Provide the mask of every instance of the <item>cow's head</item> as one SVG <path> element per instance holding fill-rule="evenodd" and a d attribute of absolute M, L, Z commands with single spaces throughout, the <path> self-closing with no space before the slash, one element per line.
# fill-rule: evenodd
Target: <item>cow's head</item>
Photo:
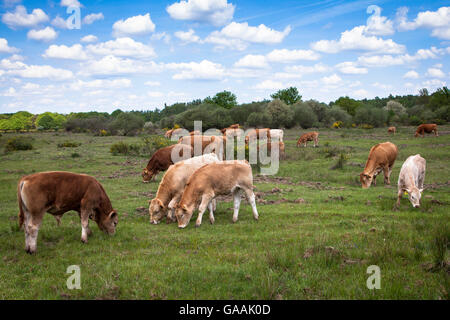
<path fill-rule="evenodd" d="M 150 181 L 155 175 L 155 173 L 153 171 L 149 170 L 146 168 L 144 168 L 142 174 L 143 182 L 145 183 Z"/>
<path fill-rule="evenodd" d="M 150 222 L 153 224 L 158 224 L 163 217 L 164 217 L 166 212 L 166 208 L 163 203 L 160 199 L 155 198 L 150 201 L 149 202 L 149 208 Z"/>
<path fill-rule="evenodd" d="M 362 188 L 365 189 L 369 188 L 371 186 L 373 179 L 373 175 L 365 174 L 367 173 L 362 172 L 360 175 L 360 181 L 362 185 Z"/>
<path fill-rule="evenodd" d="M 193 214 L 193 208 L 191 209 L 189 209 L 187 205 L 183 204 L 185 205 L 178 205 L 175 212 L 178 223 L 178 227 L 180 228 L 184 228 L 188 225 L 191 218 Z"/>
<path fill-rule="evenodd" d="M 115 233 L 115 230 L 118 223 L 118 215 L 116 210 L 112 210 L 110 213 L 106 214 L 100 215 L 97 222 L 99 228 L 106 233 L 112 235 Z"/>
<path fill-rule="evenodd" d="M 417 137 L 419 136 L 419 132 L 416 132 L 414 136 Z"/>
<path fill-rule="evenodd" d="M 408 194 L 408 196 L 409 200 L 414 208 L 419 208 L 420 206 L 421 194 L 423 190 L 424 189 L 418 189 L 417 187 L 413 187 L 409 189 L 405 189 Z"/>

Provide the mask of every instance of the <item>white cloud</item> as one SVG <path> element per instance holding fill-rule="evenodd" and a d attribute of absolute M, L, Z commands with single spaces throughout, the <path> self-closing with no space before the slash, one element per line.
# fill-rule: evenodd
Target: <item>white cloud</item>
<path fill-rule="evenodd" d="M 342 80 L 337 74 L 336 74 L 334 74 L 329 76 L 323 77 L 322 76 L 321 80 L 324 84 L 329 85 L 335 85 L 343 81 Z"/>
<path fill-rule="evenodd" d="M 414 30 L 418 28 L 425 28 L 432 29 L 432 36 L 437 37 L 441 39 L 450 40 L 450 7 L 442 7 L 435 11 L 429 11 L 419 12 L 416 18 L 412 21 L 408 21 L 407 16 L 408 8 L 404 7 L 398 9 L 397 14 L 398 29 L 401 31 Z"/>
<path fill-rule="evenodd" d="M 363 89 L 358 89 L 360 90 L 356 90 L 352 92 L 352 96 L 356 98 L 367 98 L 367 97 L 369 93 L 367 90 Z"/>
<path fill-rule="evenodd" d="M 98 79 L 90 81 L 86 81 L 78 80 L 75 82 L 70 84 L 70 88 L 73 90 L 92 89 L 99 88 L 104 89 L 108 89 L 115 88 L 113 89 L 122 88 L 127 88 L 131 87 L 131 79 L 122 78 L 120 79 L 115 79 L 111 80 L 105 79 Z"/>
<path fill-rule="evenodd" d="M 252 87 L 253 89 L 262 90 L 277 90 L 285 88 L 285 87 L 282 82 L 279 82 L 271 80 L 265 80 L 261 82 Z"/>
<path fill-rule="evenodd" d="M 317 60 L 321 57 L 319 54 L 311 50 L 295 50 L 281 49 L 277 49 L 270 52 L 267 56 L 268 60 L 274 62 L 288 63 L 300 60 Z"/>
<path fill-rule="evenodd" d="M 7 73 L 14 75 L 24 78 L 45 78 L 55 80 L 65 80 L 73 78 L 73 73 L 69 70 L 55 68 L 51 66 L 47 65 L 24 65 L 24 67 L 20 69 L 11 70 Z"/>
<path fill-rule="evenodd" d="M 392 85 L 384 84 L 377 82 L 373 83 L 372 82 L 372 86 L 383 90 L 390 90 L 392 89 Z"/>
<path fill-rule="evenodd" d="M 34 40 L 47 42 L 56 39 L 58 34 L 57 33 L 54 29 L 50 27 L 46 27 L 46 28 L 39 30 L 31 30 L 27 33 L 27 37 Z"/>
<path fill-rule="evenodd" d="M 160 82 L 156 81 L 148 81 L 144 83 L 144 85 L 149 86 L 160 86 Z"/>
<path fill-rule="evenodd" d="M 165 44 L 169 44 L 171 39 L 171 36 L 165 32 L 160 32 L 162 33 L 153 33 L 151 37 L 151 40 L 163 40 Z"/>
<path fill-rule="evenodd" d="M 312 66 L 297 65 L 286 67 L 285 70 L 287 72 L 293 72 L 301 74 L 316 73 L 320 73 L 329 71 L 330 69 L 328 66 L 321 63 L 319 63 Z"/>
<path fill-rule="evenodd" d="M 68 7 L 72 6 L 77 7 L 82 7 L 82 4 L 77 0 L 61 0 L 60 5 L 64 7 Z"/>
<path fill-rule="evenodd" d="M 234 65 L 235 67 L 252 68 L 267 68 L 268 66 L 266 57 L 262 55 L 246 55 L 235 63 Z"/>
<path fill-rule="evenodd" d="M 358 26 L 350 30 L 342 32 L 339 40 L 322 40 L 312 43 L 311 46 L 314 50 L 327 53 L 335 53 L 346 50 L 358 50 L 374 52 L 397 54 L 401 53 L 405 51 L 405 46 L 396 43 L 391 39 L 384 40 L 384 39 L 374 36 L 366 36 L 367 26 Z"/>
<path fill-rule="evenodd" d="M 178 80 L 219 80 L 223 78 L 225 74 L 225 70 L 221 64 L 214 63 L 208 60 L 204 60 L 199 63 L 195 62 L 185 63 L 170 63 L 165 66 L 169 69 L 180 70 L 182 71 L 173 75 L 173 79 Z"/>
<path fill-rule="evenodd" d="M 403 75 L 403 78 L 408 79 L 417 79 L 419 78 L 419 74 L 416 71 L 412 70 L 410 71 L 409 71 Z"/>
<path fill-rule="evenodd" d="M 183 31 L 178 31 L 173 34 L 179 39 L 186 43 L 200 43 L 201 41 L 200 37 L 196 35 L 194 30 L 192 29 L 188 29 L 190 30 L 185 32 Z"/>
<path fill-rule="evenodd" d="M 161 92 L 157 91 L 151 91 L 147 93 L 148 96 L 154 98 L 156 98 L 164 96 L 165 95 Z"/>
<path fill-rule="evenodd" d="M 74 44 L 74 45 L 70 47 L 63 45 L 52 45 L 48 47 L 43 55 L 43 57 L 48 58 L 65 59 L 78 60 L 84 60 L 89 59 L 87 55 L 84 51 L 82 45 L 78 44 Z"/>
<path fill-rule="evenodd" d="M 116 57 L 112 55 L 109 55 L 104 57 L 99 60 L 90 60 L 80 65 L 81 69 L 78 74 L 85 76 L 98 75 L 112 75 L 135 74 L 152 74 L 160 72 L 162 70 L 162 66 L 159 65 L 152 61 L 148 61 L 135 60 L 124 58 Z"/>
<path fill-rule="evenodd" d="M 246 49 L 248 45 L 249 44 L 239 39 L 233 39 L 227 38 L 221 35 L 219 31 L 214 31 L 203 41 L 205 42 L 215 44 L 215 49 L 220 49 L 229 48 L 235 50 L 242 51 Z"/>
<path fill-rule="evenodd" d="M 125 35 L 137 35 L 149 33 L 155 31 L 155 25 L 152 21 L 149 13 L 143 15 L 139 15 L 131 17 L 125 20 L 121 20 L 117 21 L 113 24 L 113 34 L 116 38 Z"/>
<path fill-rule="evenodd" d="M 96 21 L 99 20 L 103 20 L 104 18 L 104 17 L 103 13 L 92 13 L 94 14 L 90 14 L 84 17 L 83 22 L 85 24 L 91 24 Z"/>
<path fill-rule="evenodd" d="M 157 56 L 153 48 L 140 42 L 138 42 L 128 37 L 123 37 L 101 43 L 88 45 L 86 49 L 90 52 L 97 55 L 112 55 L 122 57 L 147 58 L 151 58 Z"/>
<path fill-rule="evenodd" d="M 11 47 L 8 44 L 8 40 L 4 38 L 0 38 L 0 52 L 3 53 L 10 53 L 17 52 L 18 50 L 17 48 Z"/>
<path fill-rule="evenodd" d="M 84 36 L 84 37 L 80 39 L 80 41 L 86 43 L 90 43 L 98 41 L 98 38 L 94 35 L 88 35 Z"/>
<path fill-rule="evenodd" d="M 14 29 L 17 27 L 33 27 L 41 23 L 46 22 L 49 20 L 48 16 L 43 10 L 39 9 L 35 9 L 28 15 L 27 10 L 24 6 L 20 5 L 16 7 L 15 12 L 7 12 L 2 16 L 2 20 L 9 28 Z"/>
<path fill-rule="evenodd" d="M 380 15 L 381 11 L 381 7 L 374 5 L 370 5 L 367 9 L 367 13 L 373 13 L 367 20 L 367 26 L 365 32 L 368 35 L 377 35 L 381 36 L 394 34 L 393 22 L 385 17 Z"/>
<path fill-rule="evenodd" d="M 221 26 L 227 23 L 233 18 L 234 10 L 234 5 L 226 1 L 228 0 L 188 0 L 174 3 L 166 8 L 167 11 L 172 18 L 178 20 L 186 20 L 209 23 L 215 26 Z"/>
<path fill-rule="evenodd" d="M 62 18 L 58 15 L 51 21 L 51 23 L 52 25 L 58 28 L 63 29 L 69 29 L 67 22 L 67 21 Z"/>
<path fill-rule="evenodd" d="M 367 68 L 357 67 L 354 62 L 343 62 L 341 63 L 340 63 L 335 66 L 341 73 L 348 74 L 366 74 L 368 73 L 368 69 Z"/>
<path fill-rule="evenodd" d="M 445 76 L 445 75 L 443 71 L 437 68 L 428 68 L 426 75 L 427 76 L 437 78 L 444 78 Z"/>

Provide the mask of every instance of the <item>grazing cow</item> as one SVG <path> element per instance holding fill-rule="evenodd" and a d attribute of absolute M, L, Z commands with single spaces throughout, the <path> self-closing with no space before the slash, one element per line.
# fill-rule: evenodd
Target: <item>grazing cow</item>
<path fill-rule="evenodd" d="M 174 129 L 169 129 L 171 130 L 166 131 L 164 135 L 166 138 L 171 138 L 172 133 Z"/>
<path fill-rule="evenodd" d="M 297 142 L 297 147 L 300 147 L 302 143 L 306 148 L 308 140 L 309 141 L 313 141 L 314 143 L 314 145 L 312 146 L 317 147 L 318 145 L 318 139 L 319 133 L 315 131 L 307 133 L 306 133 L 300 136 L 300 137 Z"/>
<path fill-rule="evenodd" d="M 272 142 L 266 143 L 262 145 L 257 144 L 257 151 L 259 155 L 259 151 L 263 146 L 266 147 L 268 152 L 271 152 L 272 150 L 273 149 L 278 148 L 279 152 L 279 155 L 280 159 L 285 159 L 285 146 L 284 142 L 280 141 L 281 142 Z"/>
<path fill-rule="evenodd" d="M 424 183 L 426 167 L 426 160 L 419 155 L 421 154 L 416 154 L 416 155 L 408 157 L 406 161 L 403 164 L 400 171 L 398 182 L 398 197 L 396 205 L 398 209 L 403 192 L 407 192 L 410 201 L 414 208 L 420 208 L 420 201 Z"/>
<path fill-rule="evenodd" d="M 18 184 L 17 194 L 19 209 L 19 226 L 25 225 L 25 247 L 26 253 L 36 253 L 38 233 L 45 211 L 60 218 L 66 212 L 72 210 L 76 211 L 80 214 L 82 229 L 81 242 L 88 243 L 88 237 L 92 232 L 89 228 L 89 219 L 95 220 L 100 230 L 108 234 L 114 234 L 118 221 L 118 216 L 117 211 L 113 209 L 110 200 L 101 184 L 94 178 L 88 175 L 54 171 L 37 173 L 21 178 Z"/>
<path fill-rule="evenodd" d="M 415 135 L 415 137 L 419 137 L 417 136 L 421 135 L 424 137 L 425 132 L 426 133 L 430 133 L 434 132 L 434 136 L 438 136 L 437 124 L 423 124 L 418 126 Z"/>
<path fill-rule="evenodd" d="M 219 160 L 215 154 L 211 153 L 195 157 L 182 161 L 170 166 L 168 170 L 163 177 L 160 184 L 155 198 L 150 201 L 149 208 L 150 222 L 153 224 L 158 224 L 163 217 L 167 215 L 167 211 L 170 210 L 168 218 L 175 222 L 174 208 L 180 199 L 188 179 L 199 168 L 207 164 L 219 161 Z M 212 224 L 214 221 L 213 212 L 214 208 L 210 207 L 210 220 Z"/>
<path fill-rule="evenodd" d="M 196 171 L 189 179 L 180 201 L 176 209 L 176 215 L 179 228 L 185 228 L 188 224 L 192 216 L 195 209 L 199 204 L 199 212 L 196 224 L 197 227 L 201 225 L 203 214 L 209 204 L 216 196 L 233 194 L 234 202 L 234 207 L 233 222 L 237 222 L 241 197 L 241 190 L 243 190 L 252 208 L 254 219 L 258 220 L 258 214 L 255 201 L 255 196 L 253 192 L 253 179 L 251 167 L 247 161 L 243 160 L 233 160 L 229 161 L 223 161 L 206 165 Z"/>
<path fill-rule="evenodd" d="M 221 161 L 223 158 L 223 154 L 225 149 L 226 137 L 218 136 L 193 135 L 194 136 L 185 136 L 180 138 L 178 144 L 189 145 L 193 148 L 195 157 L 201 155 L 205 153 L 209 153 L 214 152 L 219 158 Z M 194 146 L 197 145 L 197 148 Z"/>
<path fill-rule="evenodd" d="M 270 129 L 268 128 L 264 128 L 262 129 L 253 129 L 248 132 L 245 138 L 245 142 L 247 145 L 250 141 L 251 140 L 252 142 L 258 140 L 265 139 L 270 140 L 271 138 Z"/>
<path fill-rule="evenodd" d="M 191 131 L 189 134 L 190 136 L 197 135 L 201 135 L 201 132 L 197 130 L 193 130 L 195 131 Z"/>
<path fill-rule="evenodd" d="M 394 126 L 392 126 L 388 128 L 388 133 L 392 133 L 395 134 L 396 132 L 396 127 Z"/>
<path fill-rule="evenodd" d="M 168 169 L 170 165 L 174 164 L 173 159 L 176 161 L 187 159 L 193 156 L 193 149 L 189 146 L 180 146 L 175 144 L 157 150 L 152 156 L 149 161 L 147 165 L 143 170 L 142 174 L 143 182 L 148 182 L 160 172 Z M 172 152 L 178 152 L 177 157 L 172 157 Z"/>
<path fill-rule="evenodd" d="M 282 129 L 270 129 L 270 135 L 271 139 L 277 139 L 281 142 L 283 142 L 284 132 Z"/>
<path fill-rule="evenodd" d="M 365 167 L 363 171 L 360 175 L 360 180 L 363 189 L 369 188 L 371 184 L 376 185 L 376 178 L 378 174 L 382 171 L 384 172 L 384 183 L 388 185 L 390 184 L 390 175 L 398 153 L 398 149 L 396 145 L 390 142 L 386 142 L 375 145 L 371 149 Z"/>

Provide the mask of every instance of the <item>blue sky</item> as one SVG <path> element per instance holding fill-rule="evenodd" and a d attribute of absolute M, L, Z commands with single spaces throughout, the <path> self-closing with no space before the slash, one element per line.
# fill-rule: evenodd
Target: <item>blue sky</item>
<path fill-rule="evenodd" d="M 282 88 L 296 86 L 304 98 L 328 102 L 344 95 L 359 98 L 415 93 L 424 86 L 431 91 L 448 84 L 450 76 L 450 8 L 447 1 L 317 1 L 245 1 L 241 0 L 129 1 L 44 0 L 36 1 L 4 0 L 0 7 L 0 113 L 26 110 L 35 113 L 54 111 L 64 113 L 95 110 L 110 112 L 118 108 L 125 110 L 162 108 L 166 104 L 203 98 L 227 89 L 235 93 L 240 103 L 261 100 Z M 79 21 L 80 28 L 73 28 L 73 21 Z"/>

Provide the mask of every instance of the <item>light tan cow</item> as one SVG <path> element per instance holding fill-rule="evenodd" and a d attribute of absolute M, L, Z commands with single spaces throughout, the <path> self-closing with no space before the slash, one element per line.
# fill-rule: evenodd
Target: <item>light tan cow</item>
<path fill-rule="evenodd" d="M 314 145 L 312 146 L 317 147 L 318 145 L 318 139 L 319 133 L 315 131 L 307 133 L 306 133 L 300 136 L 300 137 L 297 142 L 297 147 L 299 147 L 303 144 L 305 148 L 307 146 L 307 142 L 309 141 L 313 141 Z"/>
<path fill-rule="evenodd" d="M 174 210 L 176 205 L 179 201 L 189 177 L 198 169 L 207 164 L 219 161 L 218 157 L 214 154 L 210 153 L 182 161 L 170 166 L 168 170 L 163 177 L 157 191 L 156 197 L 149 202 L 149 208 L 150 222 L 153 224 L 158 224 L 163 217 L 167 215 L 170 220 L 175 221 Z M 214 222 L 214 218 L 213 214 L 214 206 L 210 208 L 210 220 L 212 224 Z"/>
<path fill-rule="evenodd" d="M 388 133 L 392 133 L 395 134 L 396 132 L 396 127 L 394 126 L 392 126 L 388 128 Z"/>
<path fill-rule="evenodd" d="M 257 140 L 270 140 L 271 138 L 270 129 L 269 128 L 265 128 L 261 129 L 250 129 L 245 137 L 245 143 L 247 144 L 251 142 L 253 142 Z"/>
<path fill-rule="evenodd" d="M 176 215 L 179 228 L 185 228 L 188 224 L 192 216 L 195 209 L 199 206 L 199 212 L 196 224 L 197 227 L 201 225 L 203 213 L 214 198 L 220 195 L 227 195 L 232 194 L 234 199 L 234 207 L 233 222 L 237 222 L 241 198 L 241 192 L 243 191 L 252 208 L 254 219 L 258 220 L 258 215 L 253 188 L 253 177 L 251 167 L 247 161 L 243 160 L 231 160 L 229 161 L 223 161 L 206 165 L 196 171 L 189 179 L 180 201 L 176 209 Z"/>
<path fill-rule="evenodd" d="M 194 155 L 197 156 L 208 153 L 215 153 L 222 161 L 225 149 L 226 137 L 218 136 L 192 135 L 194 136 L 184 136 L 179 139 L 180 144 L 190 145 L 194 151 Z"/>
<path fill-rule="evenodd" d="M 360 180 L 363 189 L 368 188 L 372 185 L 370 184 L 376 185 L 376 178 L 378 174 L 382 171 L 384 172 L 384 183 L 388 185 L 390 184 L 390 175 L 398 153 L 398 149 L 396 145 L 390 142 L 385 142 L 376 145 L 371 148 L 365 167 L 363 171 L 360 175 Z"/>
<path fill-rule="evenodd" d="M 420 207 L 420 201 L 422 192 L 423 192 L 426 167 L 426 160 L 419 155 L 421 154 L 416 154 L 416 155 L 408 157 L 402 166 L 400 172 L 398 182 L 398 197 L 396 205 L 398 209 L 403 192 L 408 192 L 408 197 L 413 207 L 418 208 Z"/>

